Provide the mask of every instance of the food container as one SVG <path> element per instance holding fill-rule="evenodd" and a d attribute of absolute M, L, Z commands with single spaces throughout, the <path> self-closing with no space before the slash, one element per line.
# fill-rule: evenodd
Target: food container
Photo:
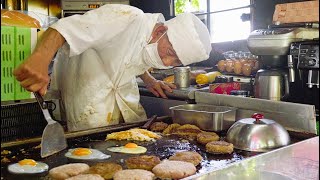
<path fill-rule="evenodd" d="M 227 141 L 233 144 L 234 148 L 242 150 L 257 152 L 265 152 L 281 147 L 289 145 L 290 141 L 290 137 L 286 129 L 276 122 L 272 120 L 268 119 L 264 119 L 264 115 L 256 113 L 252 115 L 252 118 L 248 118 L 242 119 L 233 124 L 230 128 L 227 133 L 227 138 L 226 136 Z"/>
<path fill-rule="evenodd" d="M 200 129 L 208 131 L 219 131 L 226 130 L 235 122 L 236 112 L 237 108 L 232 107 L 220 106 L 207 105 L 197 104 L 186 104 L 184 105 L 175 106 L 170 108 L 172 116 L 173 123 L 184 124 L 192 124 L 198 126 Z"/>
<path fill-rule="evenodd" d="M 189 88 L 190 86 L 190 82 L 191 70 L 189 66 L 185 66 L 187 67 L 175 67 L 174 70 L 174 83 L 177 87 L 178 89 Z"/>

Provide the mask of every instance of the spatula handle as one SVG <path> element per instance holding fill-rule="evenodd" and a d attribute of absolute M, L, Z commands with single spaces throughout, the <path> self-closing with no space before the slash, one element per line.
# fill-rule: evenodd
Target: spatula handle
<path fill-rule="evenodd" d="M 48 109 L 47 105 L 44 100 L 42 96 L 37 92 L 34 92 L 34 95 L 42 109 Z"/>

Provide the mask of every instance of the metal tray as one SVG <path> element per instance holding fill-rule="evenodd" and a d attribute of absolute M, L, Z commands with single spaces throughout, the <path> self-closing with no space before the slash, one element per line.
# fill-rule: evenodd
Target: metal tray
<path fill-rule="evenodd" d="M 232 107 L 220 106 L 205 105 L 199 104 L 188 104 L 184 105 L 175 106 L 170 108 L 172 117 L 174 123 L 183 124 L 192 124 L 198 126 L 200 129 L 208 131 L 219 131 L 226 130 L 235 122 L 236 112 L 237 108 Z"/>

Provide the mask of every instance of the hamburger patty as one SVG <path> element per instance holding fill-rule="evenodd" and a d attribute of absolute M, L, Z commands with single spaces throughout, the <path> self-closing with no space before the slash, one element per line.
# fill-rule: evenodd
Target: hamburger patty
<path fill-rule="evenodd" d="M 87 172 L 89 174 L 97 174 L 101 176 L 105 179 L 112 179 L 115 173 L 121 170 L 122 170 L 122 166 L 118 164 L 114 163 L 101 162 L 103 163 L 98 163 L 93 166 L 91 166 Z"/>
<path fill-rule="evenodd" d="M 155 166 L 152 170 L 153 173 L 158 177 L 162 179 L 179 179 L 187 177 L 196 173 L 196 169 L 194 165 L 193 164 L 188 162 L 168 160 L 164 160 L 159 164 Z"/>
<path fill-rule="evenodd" d="M 165 135 L 169 135 L 175 132 L 177 128 L 181 126 L 180 124 L 175 123 L 173 124 L 167 125 L 169 126 L 165 129 L 164 130 L 162 133 Z"/>
<path fill-rule="evenodd" d="M 201 133 L 202 131 L 197 126 L 189 124 L 184 124 L 186 125 L 183 125 L 177 128 L 175 132 L 172 134 L 178 135 L 180 137 L 192 140 L 195 140 L 197 136 L 197 134 Z"/>
<path fill-rule="evenodd" d="M 150 128 L 151 131 L 160 132 L 161 132 L 168 127 L 168 124 L 163 122 L 156 122 L 152 124 Z"/>
<path fill-rule="evenodd" d="M 159 157 L 146 155 L 141 155 L 143 156 L 137 156 L 126 159 L 125 164 L 126 162 L 126 166 L 130 169 L 142 169 L 151 171 L 153 167 L 160 163 L 160 161 Z"/>
<path fill-rule="evenodd" d="M 181 161 L 192 163 L 195 167 L 196 166 L 201 162 L 203 158 L 202 157 L 199 153 L 190 151 L 185 151 L 181 152 L 178 152 L 172 156 L 168 158 L 170 159 L 168 160 L 172 160 Z"/>
<path fill-rule="evenodd" d="M 65 179 L 68 180 L 104 180 L 104 178 L 97 174 L 81 174 L 76 176 L 75 176 Z"/>
<path fill-rule="evenodd" d="M 138 169 L 125 169 L 127 170 L 123 170 L 116 172 L 113 178 L 115 180 L 152 180 L 156 177 L 155 176 L 152 172 L 146 170 Z"/>
<path fill-rule="evenodd" d="M 84 163 L 73 163 L 71 164 L 67 164 L 60 166 L 54 168 L 49 171 L 49 176 L 53 179 L 55 179 L 60 180 L 69 178 L 83 173 L 89 170 L 89 165 L 88 165 Z"/>
<path fill-rule="evenodd" d="M 233 151 L 233 144 L 223 141 L 213 141 L 206 144 L 206 150 L 208 153 L 217 154 L 231 154 Z"/>
<path fill-rule="evenodd" d="M 197 137 L 197 142 L 199 142 L 199 143 L 204 145 L 212 141 L 217 141 L 219 140 L 219 136 L 216 133 L 212 132 L 202 132 L 198 134 Z"/>

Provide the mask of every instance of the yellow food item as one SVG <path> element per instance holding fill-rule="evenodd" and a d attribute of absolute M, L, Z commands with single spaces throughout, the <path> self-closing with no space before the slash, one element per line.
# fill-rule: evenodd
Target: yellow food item
<path fill-rule="evenodd" d="M 114 139 L 115 140 L 128 140 L 145 141 L 150 141 L 161 138 L 160 137 L 160 136 L 153 132 L 147 130 L 135 128 L 135 129 L 126 130 L 126 131 L 115 132 L 107 135 L 106 140 Z"/>
<path fill-rule="evenodd" d="M 226 61 L 224 60 L 220 60 L 217 65 L 218 65 L 218 68 L 220 72 L 221 72 L 225 71 L 226 67 Z"/>
<path fill-rule="evenodd" d="M 197 76 L 196 77 L 196 83 L 199 84 L 206 84 L 214 82 L 216 77 L 222 75 L 221 73 L 217 71 L 212 71 L 214 72 L 210 72 L 205 74 L 200 74 Z"/>
<path fill-rule="evenodd" d="M 28 165 L 33 166 L 37 165 L 37 162 L 35 160 L 31 159 L 24 159 L 18 162 L 18 164 L 22 166 L 24 165 Z"/>
<path fill-rule="evenodd" d="M 75 149 L 72 153 L 74 155 L 78 156 L 82 156 L 92 154 L 92 151 L 90 149 L 86 148 L 79 148 Z"/>
<path fill-rule="evenodd" d="M 108 151 L 120 153 L 131 154 L 141 154 L 146 152 L 147 150 L 148 149 L 142 146 L 138 146 L 137 144 L 133 143 L 129 143 L 124 146 L 117 147 L 113 147 L 107 148 Z"/>
<path fill-rule="evenodd" d="M 1 25 L 4 26 L 13 26 L 22 27 L 37 28 L 41 28 L 39 21 L 21 12 L 17 11 L 11 11 L 3 9 L 1 9 Z"/>
<path fill-rule="evenodd" d="M 247 63 L 242 66 L 242 71 L 243 75 L 248 76 L 250 76 L 252 72 L 252 69 L 251 64 Z"/>
<path fill-rule="evenodd" d="M 230 73 L 232 73 L 234 68 L 234 62 L 231 60 L 230 60 L 226 62 L 226 71 Z"/>
<path fill-rule="evenodd" d="M 164 82 L 171 83 L 173 84 L 174 82 L 174 75 L 170 75 L 172 76 L 169 76 L 163 79 Z"/>
<path fill-rule="evenodd" d="M 237 74 L 241 74 L 242 72 L 242 65 L 240 61 L 236 61 L 234 64 L 234 73 Z"/>

